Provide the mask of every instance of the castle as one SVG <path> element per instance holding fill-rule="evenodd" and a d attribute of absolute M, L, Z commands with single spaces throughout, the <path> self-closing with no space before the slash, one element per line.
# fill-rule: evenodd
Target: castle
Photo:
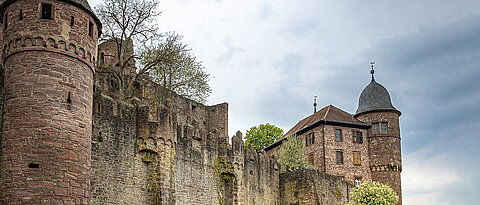
<path fill-rule="evenodd" d="M 390 185 L 399 196 L 401 205 L 401 183 L 400 174 L 402 170 L 401 161 L 401 149 L 399 120 L 400 112 L 393 107 L 388 91 L 374 79 L 374 71 L 372 66 L 372 80 L 361 93 L 356 113 L 352 115 L 332 105 L 326 106 L 317 112 L 315 107 L 314 113 L 299 122 L 293 127 L 281 138 L 273 144 L 265 148 L 268 156 L 274 156 L 287 136 L 294 134 L 301 137 L 304 141 L 305 147 L 304 153 L 308 159 L 308 163 L 319 169 L 324 173 L 337 176 L 351 184 L 359 185 L 363 181 L 376 181 Z"/>
<path fill-rule="evenodd" d="M 256 153 L 252 147 L 244 147 L 241 133 L 237 132 L 229 145 L 228 126 L 228 103 L 206 106 L 180 96 L 153 83 L 149 83 L 136 87 L 137 98 L 124 103 L 118 96 L 115 81 L 110 72 L 102 72 L 102 65 L 111 63 L 103 54 L 110 51 L 108 43 L 97 45 L 101 30 L 101 24 L 86 0 L 3 0 L 0 6 L 0 18 L 2 23 L 1 42 L 2 64 L 0 85 L 2 98 L 0 105 L 2 110 L 0 140 L 0 204 L 345 204 L 353 187 L 345 174 L 345 181 L 328 171 L 299 170 L 280 174 L 280 166 L 274 158 L 269 158 L 265 152 Z M 378 169 L 379 175 L 368 172 L 373 180 L 391 178 L 393 183 L 397 179 L 389 164 L 400 165 L 395 151 L 391 155 L 380 149 L 369 155 L 370 169 Z M 389 122 L 388 126 L 398 126 L 398 117 L 400 113 L 394 110 L 377 110 L 358 111 L 355 117 L 364 123 Z M 368 145 L 374 144 L 381 146 L 399 142 L 399 134 L 369 139 L 370 125 L 363 125 L 362 131 L 369 141 Z M 154 104 L 148 105 L 140 99 L 152 92 L 162 93 Z M 376 165 L 388 165 L 387 169 Z"/>

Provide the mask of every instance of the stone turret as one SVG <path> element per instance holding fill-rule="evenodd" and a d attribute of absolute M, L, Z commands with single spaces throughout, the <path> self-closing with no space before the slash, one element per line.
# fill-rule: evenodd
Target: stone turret
<path fill-rule="evenodd" d="M 93 87 L 98 38 L 100 34 L 101 24 L 90 8 L 86 0 L 5 0 L 0 4 L 0 18 L 3 23 L 1 60 L 4 67 L 4 112 L 1 145 L 0 174 L 0 204 L 88 204 L 90 196 L 92 109 Z"/>
<path fill-rule="evenodd" d="M 387 90 L 381 85 L 375 81 L 372 69 L 372 79 L 369 85 L 367 85 L 360 95 L 358 108 L 355 115 L 356 119 L 373 126 L 368 129 L 368 144 L 370 167 L 373 181 L 377 181 L 386 184 L 390 185 L 399 196 L 399 204 L 402 204 L 401 180 L 400 175 L 402 170 L 401 149 L 401 141 L 400 134 L 399 119 L 401 112 L 394 108 L 391 102 L 390 96 Z"/>

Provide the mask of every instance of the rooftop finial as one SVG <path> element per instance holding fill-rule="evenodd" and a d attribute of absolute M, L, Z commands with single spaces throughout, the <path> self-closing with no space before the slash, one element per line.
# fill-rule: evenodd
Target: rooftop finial
<path fill-rule="evenodd" d="M 314 113 L 316 113 L 317 101 L 317 97 L 315 94 L 314 99 L 314 104 L 313 102 L 314 108 Z"/>
<path fill-rule="evenodd" d="M 370 62 L 371 67 L 371 71 L 370 72 L 372 76 L 372 81 L 374 81 L 374 74 L 375 70 L 374 72 L 374 66 L 375 62 L 373 61 Z"/>

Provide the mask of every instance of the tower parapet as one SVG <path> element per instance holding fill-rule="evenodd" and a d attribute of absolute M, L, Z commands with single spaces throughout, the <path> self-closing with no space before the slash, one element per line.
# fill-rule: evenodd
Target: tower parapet
<path fill-rule="evenodd" d="M 28 0 L 6 0 L 0 6 L 0 18 L 3 23 L 2 63 L 5 71 L 4 86 L 4 125 L 2 129 L 3 138 L 1 144 L 2 156 L 0 161 L 2 170 L 0 190 L 0 204 L 10 204 L 59 203 L 88 204 L 90 196 L 91 147 L 93 79 L 98 38 L 101 26 L 98 19 L 91 10 L 86 0 L 57 1 L 53 0 L 38 1 Z"/>

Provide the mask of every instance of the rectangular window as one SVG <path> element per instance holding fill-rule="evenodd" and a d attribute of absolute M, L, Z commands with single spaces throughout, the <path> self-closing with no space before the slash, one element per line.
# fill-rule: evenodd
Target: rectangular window
<path fill-rule="evenodd" d="M 360 131 L 353 131 L 353 143 L 363 143 L 363 139 L 362 132 Z"/>
<path fill-rule="evenodd" d="M 314 158 L 313 154 L 309 154 L 311 155 L 308 155 L 308 163 L 311 165 L 315 164 L 314 163 Z"/>
<path fill-rule="evenodd" d="M 361 157 L 360 152 L 353 152 L 353 159 L 354 163 L 352 164 L 357 165 L 361 165 Z"/>
<path fill-rule="evenodd" d="M 89 21 L 89 25 L 88 30 L 89 28 L 88 32 L 90 33 L 88 33 L 90 37 L 93 37 L 93 32 L 94 34 L 93 29 L 93 23 Z"/>
<path fill-rule="evenodd" d="M 357 186 L 361 185 L 361 178 L 359 177 L 355 177 L 355 185 Z"/>
<path fill-rule="evenodd" d="M 309 144 L 314 144 L 314 137 L 315 139 L 314 133 L 310 133 L 308 136 L 309 142 Z"/>
<path fill-rule="evenodd" d="M 23 11 L 24 10 L 20 9 L 19 16 L 19 20 L 23 20 Z"/>
<path fill-rule="evenodd" d="M 42 3 L 41 6 L 41 18 L 43 19 L 47 19 L 52 20 L 53 18 L 53 8 L 52 4 L 44 3 Z"/>
<path fill-rule="evenodd" d="M 381 123 L 381 128 L 380 133 L 385 134 L 387 134 L 388 123 L 386 122 L 381 122 L 380 125 Z"/>
<path fill-rule="evenodd" d="M 372 126 L 372 133 L 375 134 L 379 134 L 379 123 L 373 123 Z"/>
<path fill-rule="evenodd" d="M 336 151 L 336 160 L 337 164 L 343 164 L 343 152 L 341 151 Z"/>
<path fill-rule="evenodd" d="M 308 147 L 308 136 L 305 136 L 305 147 Z"/>
<path fill-rule="evenodd" d="M 342 130 L 340 129 L 335 129 L 335 139 L 337 142 L 341 142 L 342 140 Z"/>

